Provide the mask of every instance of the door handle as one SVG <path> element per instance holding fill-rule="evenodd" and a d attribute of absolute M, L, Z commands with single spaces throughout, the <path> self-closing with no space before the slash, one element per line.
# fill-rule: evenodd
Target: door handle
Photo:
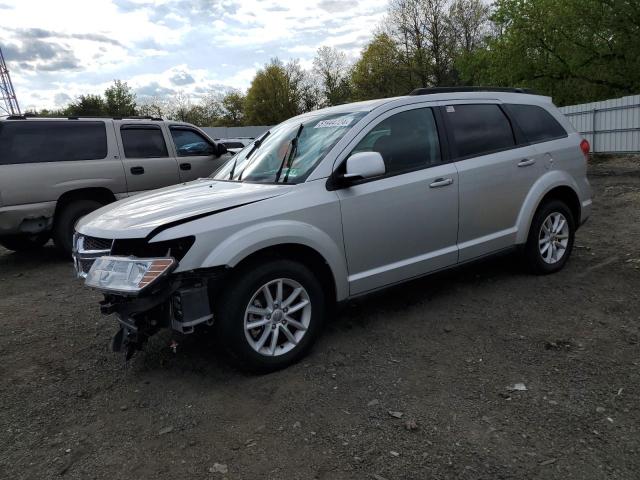
<path fill-rule="evenodd" d="M 191 164 L 189 163 L 181 163 L 179 166 L 181 170 L 191 170 Z"/>
<path fill-rule="evenodd" d="M 130 172 L 134 175 L 139 175 L 144 174 L 144 167 L 139 166 L 135 166 L 130 168 Z"/>
<path fill-rule="evenodd" d="M 526 167 L 535 164 L 535 159 L 523 159 L 518 163 L 518 167 Z"/>
<path fill-rule="evenodd" d="M 431 188 L 435 188 L 450 185 L 454 182 L 452 178 L 439 178 L 435 180 L 429 185 L 430 187 Z"/>

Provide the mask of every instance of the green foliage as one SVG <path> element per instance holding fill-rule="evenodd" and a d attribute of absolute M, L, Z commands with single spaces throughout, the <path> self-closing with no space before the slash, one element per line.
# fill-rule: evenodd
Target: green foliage
<path fill-rule="evenodd" d="M 97 117 L 106 115 L 106 106 L 102 96 L 89 94 L 87 95 L 81 95 L 64 110 L 64 114 L 67 116 L 93 116 Z"/>
<path fill-rule="evenodd" d="M 234 89 L 226 93 L 221 100 L 221 104 L 223 112 L 221 117 L 217 123 L 224 126 L 240 126 L 244 124 L 245 110 L 245 102 L 246 98 L 244 94 L 239 90 Z"/>
<path fill-rule="evenodd" d="M 351 82 L 354 90 L 353 95 L 355 99 L 362 100 L 388 97 L 405 94 L 412 89 L 407 74 L 406 66 L 402 63 L 398 48 L 396 44 L 388 34 L 380 33 L 366 46 L 360 58 L 354 66 L 351 76 Z"/>
<path fill-rule="evenodd" d="M 493 17 L 498 33 L 489 40 L 486 50 L 477 52 L 477 56 L 462 68 L 464 78 L 479 74 L 486 83 L 509 86 L 527 86 L 554 97 L 555 102 L 562 105 L 589 101 L 636 93 L 640 90 L 640 4 L 635 1 L 613 0 L 497 0 Z"/>
<path fill-rule="evenodd" d="M 105 98 L 106 112 L 108 115 L 120 117 L 136 115 L 136 96 L 126 82 L 123 82 L 119 80 L 114 80 L 114 84 L 110 87 L 106 89 L 104 94 Z"/>
<path fill-rule="evenodd" d="M 341 52 L 334 48 L 324 46 L 318 49 L 317 54 L 313 61 L 313 72 L 319 77 L 322 100 L 320 100 L 323 106 L 331 106 L 346 103 L 352 97 L 352 90 L 349 77 L 349 64 L 345 53 Z"/>
<path fill-rule="evenodd" d="M 251 84 L 245 100 L 245 112 L 247 124 L 264 125 L 276 124 L 303 112 L 312 102 L 312 93 L 305 85 L 304 73 L 297 62 L 291 62 L 285 65 L 277 59 L 272 59 L 264 68 L 258 71 Z"/>

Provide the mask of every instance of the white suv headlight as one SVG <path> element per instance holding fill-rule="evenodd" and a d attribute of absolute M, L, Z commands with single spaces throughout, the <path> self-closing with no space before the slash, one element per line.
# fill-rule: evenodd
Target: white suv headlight
<path fill-rule="evenodd" d="M 88 273 L 85 282 L 87 286 L 102 290 L 132 294 L 136 294 L 156 281 L 175 267 L 176 261 L 172 258 L 143 258 L 107 256 L 96 259 Z"/>

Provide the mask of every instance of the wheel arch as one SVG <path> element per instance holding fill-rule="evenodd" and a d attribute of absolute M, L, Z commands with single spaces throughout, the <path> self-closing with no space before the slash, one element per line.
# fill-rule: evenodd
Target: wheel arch
<path fill-rule="evenodd" d="M 534 184 L 526 198 L 518 218 L 518 226 L 516 244 L 522 244 L 526 243 L 533 218 L 540 205 L 551 199 L 559 199 L 566 203 L 573 215 L 575 223 L 577 228 L 580 223 L 581 213 L 581 204 L 579 198 L 577 186 L 574 181 L 567 173 L 559 171 L 553 171 L 542 177 Z"/>
<path fill-rule="evenodd" d="M 104 187 L 92 187 L 88 188 L 84 188 L 71 190 L 64 193 L 58 198 L 54 214 L 54 219 L 60 211 L 67 205 L 75 201 L 82 200 L 94 200 L 104 205 L 116 201 L 116 198 L 112 191 Z"/>
<path fill-rule="evenodd" d="M 317 276 L 326 292 L 328 298 L 333 299 L 337 298 L 336 282 L 332 271 L 326 259 L 316 250 L 306 245 L 298 243 L 286 243 L 274 245 L 257 250 L 245 257 L 233 267 L 234 270 L 246 267 L 245 266 L 271 259 L 276 259 L 281 258 L 296 261 L 306 266 Z"/>
<path fill-rule="evenodd" d="M 277 255 L 287 259 L 293 256 L 298 260 L 312 267 L 317 267 L 330 280 L 333 297 L 338 301 L 348 298 L 348 275 L 346 261 L 343 252 L 336 241 L 325 232 L 309 224 L 289 220 L 287 221 L 277 221 L 249 226 L 224 239 L 209 253 L 199 267 L 204 268 L 223 266 L 235 268 L 242 262 L 254 260 L 262 256 Z"/>

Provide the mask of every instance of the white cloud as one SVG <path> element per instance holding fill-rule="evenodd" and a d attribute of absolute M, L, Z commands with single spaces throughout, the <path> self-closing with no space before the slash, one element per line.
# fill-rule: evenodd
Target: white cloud
<path fill-rule="evenodd" d="M 355 57 L 384 16 L 387 0 L 318 0 L 302 2 L 298 0 L 265 1 L 261 0 L 59 0 L 51 3 L 32 0 L 2 0 L 2 25 L 0 38 L 21 106 L 41 108 L 60 105 L 64 98 L 89 93 L 101 93 L 117 77 L 140 91 L 170 92 L 179 90 L 191 95 L 223 85 L 244 89 L 248 87 L 257 69 L 276 55 L 283 60 L 299 57 L 301 65 L 309 66 L 318 48 L 323 45 L 335 46 Z"/>

